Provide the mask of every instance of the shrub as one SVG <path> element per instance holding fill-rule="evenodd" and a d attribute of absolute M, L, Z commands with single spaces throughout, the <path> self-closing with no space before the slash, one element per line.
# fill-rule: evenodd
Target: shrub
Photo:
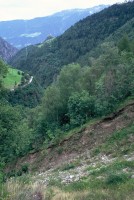
<path fill-rule="evenodd" d="M 23 165 L 22 164 L 21 171 L 24 173 L 28 173 L 29 168 L 28 170 L 28 164 L 27 163 Z"/>
<path fill-rule="evenodd" d="M 128 179 L 128 175 L 124 174 L 112 174 L 108 175 L 108 176 L 106 180 L 106 184 L 113 185 L 126 182 Z"/>

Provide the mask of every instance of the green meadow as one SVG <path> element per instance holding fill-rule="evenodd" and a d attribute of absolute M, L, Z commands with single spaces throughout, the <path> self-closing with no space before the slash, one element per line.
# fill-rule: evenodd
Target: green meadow
<path fill-rule="evenodd" d="M 15 85 L 17 85 L 21 82 L 22 72 L 22 71 L 12 68 L 9 67 L 8 69 L 8 73 L 7 73 L 6 77 L 3 78 L 3 81 L 5 88 L 9 89 L 13 89 Z"/>

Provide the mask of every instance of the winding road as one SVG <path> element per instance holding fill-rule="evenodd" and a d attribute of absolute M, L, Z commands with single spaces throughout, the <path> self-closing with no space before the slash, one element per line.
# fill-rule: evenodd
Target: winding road
<path fill-rule="evenodd" d="M 31 76 L 28 82 L 22 86 L 20 87 L 23 88 L 32 83 L 33 79 L 33 76 Z M 11 91 L 13 91 L 18 88 L 18 84 L 17 87 L 11 89 Z"/>

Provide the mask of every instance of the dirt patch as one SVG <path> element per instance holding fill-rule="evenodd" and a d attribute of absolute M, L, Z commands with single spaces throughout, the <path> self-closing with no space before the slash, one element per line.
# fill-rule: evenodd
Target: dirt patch
<path fill-rule="evenodd" d="M 111 135 L 116 131 L 120 130 L 126 127 L 131 123 L 134 122 L 134 103 L 131 103 L 124 108 L 119 110 L 119 111 L 107 117 L 92 125 L 88 126 L 84 129 L 73 135 L 69 138 L 65 140 L 62 141 L 59 145 L 50 147 L 49 148 L 39 152 L 33 154 L 29 154 L 29 155 L 20 159 L 17 164 L 17 169 L 20 164 L 25 163 L 29 163 L 31 170 L 46 171 L 44 170 L 49 169 L 53 167 L 57 167 L 65 163 L 69 162 L 79 156 L 85 152 L 89 151 L 89 152 L 94 148 L 103 143 L 109 135 Z"/>

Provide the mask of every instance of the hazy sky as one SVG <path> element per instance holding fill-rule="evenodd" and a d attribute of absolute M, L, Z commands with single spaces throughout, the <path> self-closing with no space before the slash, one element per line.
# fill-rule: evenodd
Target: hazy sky
<path fill-rule="evenodd" d="M 19 19 L 29 19 L 41 16 L 44 16 L 49 15 L 62 10 L 74 8 L 87 8 L 92 7 L 96 5 L 105 4 L 112 4 L 120 2 L 124 2 L 124 0 L 0 0 L 0 21 L 6 20 Z"/>

